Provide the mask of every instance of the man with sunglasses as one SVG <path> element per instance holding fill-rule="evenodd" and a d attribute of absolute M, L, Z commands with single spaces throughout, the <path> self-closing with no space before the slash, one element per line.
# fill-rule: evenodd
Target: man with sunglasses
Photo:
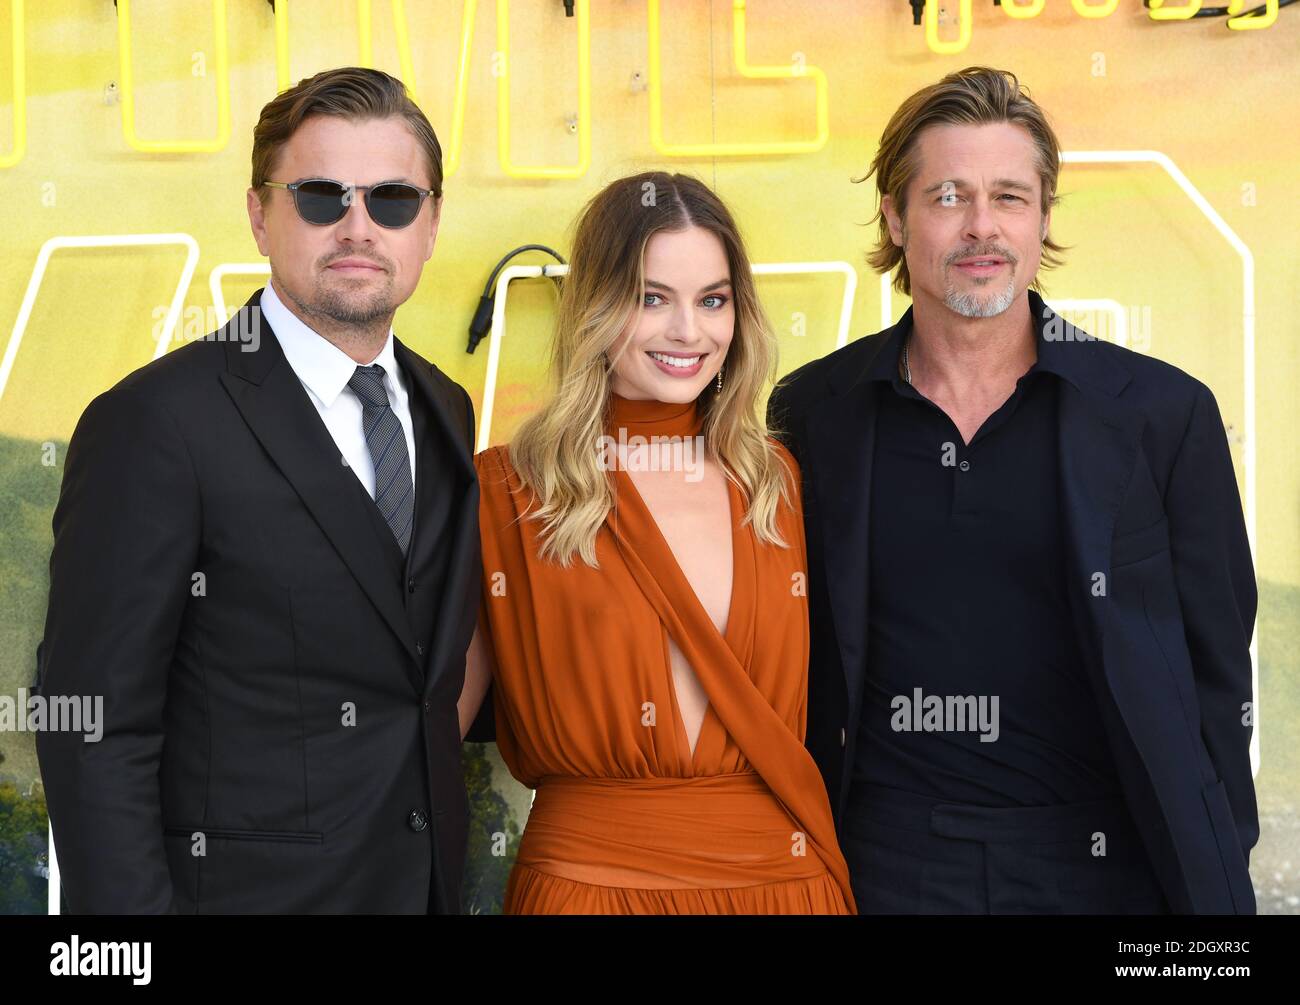
<path fill-rule="evenodd" d="M 68 909 L 77 913 L 457 913 L 469 822 L 456 710 L 481 579 L 471 401 L 463 389 L 394 336 L 395 309 L 412 295 L 434 246 L 441 205 L 441 149 L 428 121 L 393 77 L 373 69 L 343 68 L 318 74 L 274 98 L 263 110 L 254 134 L 248 213 L 258 249 L 271 260 L 271 280 L 221 329 L 138 370 L 90 402 L 69 445 L 54 526 L 49 608 L 38 660 L 38 685 L 45 696 L 103 696 L 102 737 L 93 744 L 72 733 L 41 733 L 38 749 Z"/>

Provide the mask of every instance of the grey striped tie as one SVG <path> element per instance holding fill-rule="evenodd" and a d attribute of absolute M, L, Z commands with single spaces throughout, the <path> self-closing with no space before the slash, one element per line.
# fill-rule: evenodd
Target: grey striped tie
<path fill-rule="evenodd" d="M 401 423 L 390 407 L 384 383 L 384 369 L 376 363 L 369 366 L 357 366 L 348 384 L 363 404 L 363 429 L 375 472 L 375 502 L 387 522 L 404 554 L 409 547 L 414 513 L 413 490 L 406 439 Z"/>

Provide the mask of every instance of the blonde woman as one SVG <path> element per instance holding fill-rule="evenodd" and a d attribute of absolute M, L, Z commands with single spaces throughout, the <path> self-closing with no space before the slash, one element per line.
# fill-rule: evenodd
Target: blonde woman
<path fill-rule="evenodd" d="M 775 341 L 763 316 L 740 235 L 727 209 L 704 184 L 687 176 L 650 173 L 618 180 L 597 195 L 581 215 L 563 288 L 552 357 L 554 394 L 509 443 L 478 454 L 484 582 L 478 629 L 471 645 L 459 711 L 464 735 L 491 684 L 499 749 L 513 776 L 537 792 L 506 892 L 505 913 L 677 914 L 854 913 L 851 889 L 821 775 L 805 747 L 808 647 L 805 552 L 796 464 L 759 419 L 758 396 L 775 371 Z"/>

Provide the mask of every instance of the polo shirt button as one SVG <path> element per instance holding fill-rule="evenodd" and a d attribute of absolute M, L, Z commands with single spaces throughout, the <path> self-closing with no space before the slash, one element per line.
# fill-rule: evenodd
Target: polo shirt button
<path fill-rule="evenodd" d="M 424 648 L 422 643 L 416 643 L 416 649 L 417 655 L 423 656 L 424 652 Z"/>
<path fill-rule="evenodd" d="M 841 729 L 841 746 L 845 748 L 846 742 L 846 731 L 843 726 Z"/>
<path fill-rule="evenodd" d="M 970 462 L 966 460 L 962 460 L 959 465 L 960 470 L 964 472 L 968 471 L 970 468 Z"/>

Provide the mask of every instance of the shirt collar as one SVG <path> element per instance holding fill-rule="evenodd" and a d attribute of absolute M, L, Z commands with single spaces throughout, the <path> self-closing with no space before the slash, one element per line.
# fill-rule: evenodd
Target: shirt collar
<path fill-rule="evenodd" d="M 1050 372 L 1059 376 L 1073 379 L 1067 368 L 1067 360 L 1062 356 L 1063 340 L 1059 337 L 1047 338 L 1047 321 L 1055 315 L 1033 289 L 1027 291 L 1031 318 L 1035 332 L 1037 361 L 1026 373 Z M 904 384 L 900 374 L 901 356 L 904 339 L 911 333 L 913 325 L 913 308 L 910 306 L 896 325 L 887 330 L 884 344 L 872 360 L 864 376 L 865 380 L 893 382 L 898 386 Z"/>
<path fill-rule="evenodd" d="M 260 308 L 294 372 L 327 408 L 332 407 L 338 396 L 347 385 L 359 364 L 335 345 L 306 325 L 284 305 L 269 281 L 261 294 Z M 392 327 L 382 349 L 372 362 L 382 366 L 387 380 L 396 382 L 397 366 L 394 347 L 394 333 Z"/>
<path fill-rule="evenodd" d="M 882 381 L 889 382 L 899 377 L 901 361 L 901 351 L 904 338 L 911 332 L 913 309 L 909 306 L 903 317 L 891 328 L 887 330 L 883 347 L 877 352 L 869 365 L 864 377 L 867 381 Z"/>

